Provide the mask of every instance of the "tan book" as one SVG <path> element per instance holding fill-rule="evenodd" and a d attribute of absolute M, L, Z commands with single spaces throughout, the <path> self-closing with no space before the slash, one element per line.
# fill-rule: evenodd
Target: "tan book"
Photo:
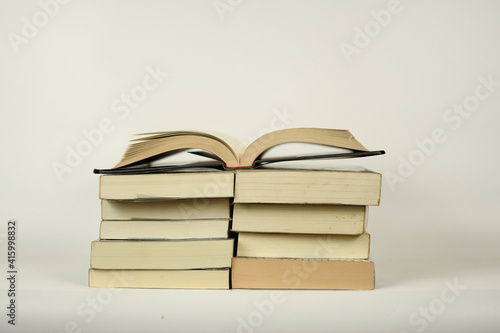
<path fill-rule="evenodd" d="M 304 258 L 327 259 L 368 259 L 370 247 L 370 235 L 366 233 L 359 235 L 321 235 L 299 234 L 282 234 L 252 233 L 239 233 L 237 244 L 237 257 L 244 257 L 285 258 Z"/>
<path fill-rule="evenodd" d="M 311 260 L 289 259 L 267 259 L 245 258 L 232 258 L 232 289 L 332 289 L 355 290 L 369 290 L 374 289 L 374 263 L 369 261 Z"/>
<path fill-rule="evenodd" d="M 355 152 L 345 157 L 369 156 L 380 154 L 384 152 L 370 152 L 360 143 L 354 137 L 349 131 L 345 130 L 317 128 L 289 128 L 275 131 L 265 134 L 254 141 L 243 150 L 243 145 L 236 140 L 225 135 L 223 140 L 220 134 L 215 135 L 208 133 L 196 131 L 177 131 L 148 133 L 142 134 L 128 146 L 121 160 L 113 169 L 142 163 L 146 161 L 150 162 L 169 154 L 189 149 L 200 149 L 210 153 L 201 155 L 212 158 L 221 162 L 225 168 L 232 168 L 251 167 L 262 154 L 271 148 L 284 143 L 295 142 L 317 144 L 332 147 L 345 148 Z M 303 159 L 308 159 L 312 156 L 283 156 L 285 157 L 269 160 L 265 163 L 280 161 Z M 325 158 L 324 154 L 311 157 L 314 158 Z"/>
<path fill-rule="evenodd" d="M 164 200 L 141 201 L 121 200 L 102 200 L 101 206 L 102 220 L 167 220 L 190 219 L 230 219 L 231 201 L 229 198 L 198 198 L 196 199 Z"/>
<path fill-rule="evenodd" d="M 187 239 L 227 238 L 229 229 L 229 219 L 221 220 L 182 220 L 152 221 L 148 220 L 140 221 L 132 221 L 128 220 L 124 221 L 101 221 L 100 232 L 100 240 L 164 240 Z"/>
<path fill-rule="evenodd" d="M 229 289 L 230 283 L 230 274 L 229 269 L 210 269 L 188 270 L 119 270 L 97 269 L 89 269 L 89 287 L 116 288 L 164 288 L 187 289 Z"/>
<path fill-rule="evenodd" d="M 271 169 L 258 169 L 254 170 L 240 170 L 236 171 L 234 203 L 273 203 L 296 204 L 330 204 L 353 205 L 379 205 L 381 188 L 381 174 L 368 171 L 309 170 Z"/>
<path fill-rule="evenodd" d="M 213 239 L 211 240 L 158 241 L 94 241 L 91 245 L 91 255 L 90 268 L 101 269 L 189 269 L 212 268 L 226 268 L 230 267 L 233 254 L 233 239 Z"/>
<path fill-rule="evenodd" d="M 230 171 L 219 171 L 217 172 L 184 172 L 152 174 L 114 175 L 104 175 L 100 177 L 100 198 L 111 200 L 132 200 L 165 199 L 200 198 L 231 198 L 234 194 L 234 173 Z"/>
<path fill-rule="evenodd" d="M 232 230 L 238 232 L 290 233 L 319 234 L 338 234 L 355 235 L 362 234 L 365 230 L 368 207 L 356 205 L 311 205 L 289 204 L 257 204 L 235 203 L 233 209 L 233 215 Z"/>

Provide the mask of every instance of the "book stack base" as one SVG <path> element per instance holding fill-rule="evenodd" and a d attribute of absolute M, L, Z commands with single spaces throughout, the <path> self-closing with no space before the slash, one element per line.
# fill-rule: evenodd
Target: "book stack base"
<path fill-rule="evenodd" d="M 230 281 L 229 269 L 210 269 L 188 270 L 120 270 L 98 269 L 91 269 L 89 272 L 89 286 L 94 287 L 119 288 L 150 288 L 173 289 L 228 289 Z"/>
<path fill-rule="evenodd" d="M 243 258 L 239 257 L 232 260 L 232 279 L 233 283 L 232 288 L 237 289 L 309 289 L 313 290 L 322 289 L 353 290 L 369 290 L 374 289 L 374 265 L 372 261 L 326 260 L 290 259 L 271 259 Z"/>
<path fill-rule="evenodd" d="M 374 289 L 375 281 L 374 263 L 369 261 L 370 245 L 370 235 L 365 231 L 368 205 L 379 205 L 381 175 L 373 172 L 351 172 L 327 170 L 262 170 L 236 171 L 235 192 L 232 230 L 238 233 L 237 250 L 236 257 L 232 259 L 232 289 L 316 289 L 367 290 Z"/>
<path fill-rule="evenodd" d="M 230 288 L 230 270 L 235 240 L 228 237 L 231 205 L 234 182 L 234 174 L 230 172 L 199 172 L 197 173 L 177 173 L 146 175 L 125 175 L 101 176 L 100 191 L 102 218 L 99 241 L 91 242 L 91 261 L 89 273 L 89 287 L 149 288 L 226 289 Z M 218 192 L 206 191 L 216 180 L 219 187 Z"/>

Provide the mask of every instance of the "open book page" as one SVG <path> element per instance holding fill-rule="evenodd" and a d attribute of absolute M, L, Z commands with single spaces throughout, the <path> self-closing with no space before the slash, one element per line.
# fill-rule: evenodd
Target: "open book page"
<path fill-rule="evenodd" d="M 247 147 L 240 160 L 241 166 L 250 166 L 267 150 L 275 146 L 286 143 L 307 143 L 353 150 L 360 151 L 369 151 L 364 146 L 359 143 L 349 131 L 343 130 L 316 128 L 290 128 L 271 132 L 260 137 Z"/>
<path fill-rule="evenodd" d="M 265 164 L 288 161 L 316 159 L 348 158 L 369 156 L 383 154 L 383 151 L 369 151 L 355 139 L 349 131 L 345 130 L 314 128 L 290 128 L 276 131 L 263 135 L 250 144 L 240 156 L 240 151 L 244 148 L 241 142 L 225 134 L 196 131 L 175 131 L 144 133 L 133 139 L 127 148 L 122 159 L 113 169 L 124 167 L 136 167 L 143 164 L 150 163 L 179 152 L 196 149 L 195 154 L 220 162 L 224 168 L 250 168 Z M 282 145 L 286 143 L 303 143 L 317 145 L 325 147 L 337 147 L 348 151 L 340 153 L 332 153 L 294 154 L 271 158 L 262 158 L 263 154 L 273 147 Z"/>
<path fill-rule="evenodd" d="M 239 159 L 231 145 L 219 137 L 208 133 L 195 131 L 172 131 L 170 132 L 158 132 L 141 134 L 141 137 L 134 139 L 128 147 L 122 159 L 114 168 L 118 168 L 135 164 L 147 161 L 150 162 L 181 151 L 194 148 L 209 151 L 216 155 L 226 165 L 236 168 L 239 164 Z"/>
<path fill-rule="evenodd" d="M 218 141 L 222 143 L 231 150 L 238 156 L 240 155 L 233 148 L 238 145 L 239 145 L 239 141 L 235 138 L 223 133 L 211 131 L 207 132 L 197 131 L 189 131 L 186 130 L 182 131 L 176 131 L 154 132 L 136 134 L 137 138 L 131 140 L 131 142 L 138 142 L 145 141 L 176 136 L 191 135 L 195 135 L 210 138 Z"/>

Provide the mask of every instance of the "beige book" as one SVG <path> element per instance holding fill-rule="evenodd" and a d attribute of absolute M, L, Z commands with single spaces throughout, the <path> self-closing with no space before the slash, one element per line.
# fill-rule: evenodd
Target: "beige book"
<path fill-rule="evenodd" d="M 189 269 L 212 268 L 226 268 L 230 267 L 233 254 L 233 239 L 212 239 L 210 240 L 157 241 L 94 241 L 91 245 L 91 255 L 90 268 L 103 269 Z"/>
<path fill-rule="evenodd" d="M 231 198 L 234 194 L 234 173 L 230 171 L 220 171 L 218 172 L 185 172 L 154 174 L 114 175 L 105 175 L 100 177 L 100 199 L 123 200 L 169 199 L 194 198 Z"/>
<path fill-rule="evenodd" d="M 331 204 L 354 205 L 379 205 L 381 188 L 381 174 L 367 171 L 306 170 L 273 169 L 258 169 L 254 170 L 240 170 L 236 171 L 234 203 L 273 203 L 296 204 Z"/>
<path fill-rule="evenodd" d="M 368 207 L 356 205 L 311 205 L 289 204 L 257 204 L 235 203 L 233 209 L 233 215 L 232 230 L 239 232 L 290 233 L 319 234 L 340 234 L 353 235 L 362 234 L 365 230 Z"/>
<path fill-rule="evenodd" d="M 102 220 L 156 220 L 199 219 L 230 219 L 231 201 L 229 198 L 198 198 L 196 199 L 164 200 L 136 201 L 126 200 L 102 200 L 101 206 Z"/>
<path fill-rule="evenodd" d="M 230 283 L 230 274 L 229 269 L 210 269 L 188 270 L 119 270 L 97 269 L 89 269 L 89 287 L 116 288 L 164 288 L 187 289 L 229 289 Z"/>
<path fill-rule="evenodd" d="M 260 155 L 271 148 L 284 143 L 295 142 L 317 144 L 326 146 L 343 148 L 363 152 L 369 151 L 362 144 L 358 142 L 350 132 L 346 130 L 315 128 L 290 128 L 274 131 L 261 136 L 244 149 L 242 143 L 228 143 L 235 140 L 222 139 L 219 134 L 215 135 L 209 133 L 196 131 L 178 131 L 147 133 L 136 139 L 128 146 L 121 160 L 114 168 L 119 168 L 140 163 L 146 161 L 153 161 L 165 155 L 188 149 L 199 149 L 209 152 L 216 159 L 221 161 L 226 168 L 251 167 Z"/>
<path fill-rule="evenodd" d="M 146 221 L 101 221 L 100 232 L 100 240 L 126 240 L 183 239 L 228 238 L 229 219 L 221 220 L 178 220 L 156 221 L 144 220 Z"/>
<path fill-rule="evenodd" d="M 374 262 L 362 260 L 359 261 L 324 260 L 278 259 L 233 258 L 232 263 L 232 289 L 331 289 L 354 290 L 369 290 L 374 289 Z"/>
<path fill-rule="evenodd" d="M 244 257 L 286 258 L 304 258 L 327 259 L 368 259 L 370 247 L 370 235 L 366 233 L 359 235 L 325 235 L 291 234 L 244 233 L 239 233 L 237 244 L 237 257 Z"/>

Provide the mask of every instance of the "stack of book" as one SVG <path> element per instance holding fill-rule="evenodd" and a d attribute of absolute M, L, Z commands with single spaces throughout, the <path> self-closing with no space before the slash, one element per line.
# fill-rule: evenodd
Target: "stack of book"
<path fill-rule="evenodd" d="M 369 261 L 370 237 L 365 228 L 367 219 L 368 205 L 378 205 L 380 200 L 381 175 L 375 172 L 365 171 L 263 169 L 261 170 L 242 170 L 236 172 L 232 230 L 238 233 L 237 242 L 237 252 L 232 264 L 232 288 L 269 289 L 348 289 L 365 290 L 374 288 L 374 263 Z"/>
<path fill-rule="evenodd" d="M 363 170 L 351 171 L 271 168 L 273 163 L 302 160 L 364 157 L 383 154 L 385 151 L 369 151 L 346 130 L 307 128 L 295 128 L 271 132 L 260 137 L 238 154 L 228 141 L 208 133 L 192 131 L 176 131 L 144 134 L 129 145 L 120 162 L 111 169 L 94 170 L 101 175 L 102 219 L 100 240 L 92 244 L 89 284 L 93 286 L 105 286 L 175 288 L 229 288 L 231 282 L 233 288 L 286 289 L 374 289 L 374 264 L 369 260 L 370 236 L 365 232 L 367 206 L 380 204 L 381 174 Z M 297 142 L 339 148 L 343 151 L 322 154 L 263 157 L 270 148 L 289 142 Z M 206 160 L 198 162 L 166 165 L 150 165 L 157 160 L 185 150 Z M 228 227 L 237 233 L 237 246 L 234 250 L 234 239 L 228 238 Z M 121 283 L 117 276 L 128 274 L 131 282 Z M 231 281 L 229 269 L 232 264 Z"/>
<path fill-rule="evenodd" d="M 230 267 L 233 254 L 234 240 L 228 237 L 231 205 L 234 185 L 234 172 L 215 171 L 208 172 L 181 172 L 157 174 L 117 175 L 105 175 L 100 177 L 100 191 L 102 219 L 99 240 L 91 243 L 91 261 L 89 273 L 89 285 L 95 287 L 172 288 L 230 289 Z"/>

